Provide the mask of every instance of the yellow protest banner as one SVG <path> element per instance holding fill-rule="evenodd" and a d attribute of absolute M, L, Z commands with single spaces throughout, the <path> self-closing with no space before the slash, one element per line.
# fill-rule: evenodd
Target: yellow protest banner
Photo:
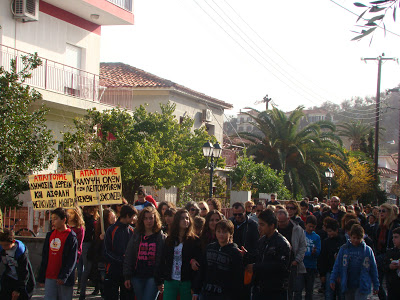
<path fill-rule="evenodd" d="M 71 173 L 64 173 L 60 174 L 52 174 L 30 175 L 29 178 L 29 186 L 34 210 L 52 210 L 59 207 L 68 208 L 73 208 L 75 205 L 75 195 L 73 178 Z"/>
<path fill-rule="evenodd" d="M 76 199 L 79 206 L 105 205 L 116 204 L 122 204 L 122 183 L 120 167 L 113 167 L 111 168 L 80 170 L 76 170 L 75 173 Z"/>

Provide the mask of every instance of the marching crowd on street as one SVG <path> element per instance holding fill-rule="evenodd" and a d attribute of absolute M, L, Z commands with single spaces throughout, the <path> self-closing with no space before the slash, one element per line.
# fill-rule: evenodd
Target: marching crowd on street
<path fill-rule="evenodd" d="M 312 202 L 306 198 L 300 202 L 292 200 L 280 203 L 272 193 L 270 202 L 235 202 L 232 206 L 233 217 L 227 220 L 221 211 L 221 203 L 216 199 L 199 202 L 190 201 L 184 208 L 179 209 L 169 202 L 158 203 L 141 188 L 137 194 L 139 199 L 132 205 L 125 203 L 102 208 L 102 223 L 96 206 L 70 209 L 58 208 L 51 212 L 51 227 L 44 242 L 39 275 L 35 277 L 30 261 L 27 247 L 7 229 L 0 233 L 0 251 L 1 259 L 6 268 L 1 278 L 0 300 L 31 299 L 36 284 L 44 287 L 44 300 L 71 300 L 74 294 L 78 293 L 81 300 L 86 298 L 86 290 L 89 279 L 95 286 L 94 294 L 100 294 L 106 300 L 122 299 L 153 300 L 161 298 L 165 300 L 217 300 L 303 299 L 313 299 L 315 279 L 320 278 L 319 292 L 324 294 L 326 299 L 367 299 L 372 293 L 378 295 L 379 299 L 400 300 L 400 220 L 398 207 L 387 203 L 374 207 L 360 205 L 341 205 L 339 197 L 334 196 L 321 202 L 315 197 Z"/>

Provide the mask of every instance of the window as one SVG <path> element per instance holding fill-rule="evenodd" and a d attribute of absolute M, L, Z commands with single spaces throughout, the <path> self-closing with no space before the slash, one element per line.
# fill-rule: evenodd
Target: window
<path fill-rule="evenodd" d="M 206 125 L 206 130 L 209 135 L 215 135 L 215 125 L 207 124 Z"/>
<path fill-rule="evenodd" d="M 247 126 L 247 132 L 251 132 L 252 130 L 252 126 Z"/>
<path fill-rule="evenodd" d="M 68 67 L 65 68 L 65 93 L 71 95 L 76 96 L 80 96 L 80 77 L 79 70 L 81 67 L 82 49 L 76 46 L 70 44 L 66 44 L 66 56 L 65 63 Z"/>
<path fill-rule="evenodd" d="M 239 132 L 243 132 L 243 127 L 241 126 L 239 126 L 238 130 Z"/>

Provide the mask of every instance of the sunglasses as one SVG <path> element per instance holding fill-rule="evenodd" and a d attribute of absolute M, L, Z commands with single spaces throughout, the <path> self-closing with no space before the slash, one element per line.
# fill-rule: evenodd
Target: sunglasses
<path fill-rule="evenodd" d="M 242 213 L 234 213 L 233 215 L 234 217 L 241 216 L 244 214 Z"/>
<path fill-rule="evenodd" d="M 381 210 L 380 208 L 379 212 L 382 213 L 380 212 L 386 213 L 386 210 L 384 209 Z"/>
<path fill-rule="evenodd" d="M 196 211 L 196 208 L 190 208 L 190 211 Z"/>
<path fill-rule="evenodd" d="M 296 208 L 295 207 L 287 206 L 286 209 L 289 210 L 296 210 Z"/>
<path fill-rule="evenodd" d="M 200 209 L 203 211 L 206 211 L 208 209 L 204 207 Z"/>

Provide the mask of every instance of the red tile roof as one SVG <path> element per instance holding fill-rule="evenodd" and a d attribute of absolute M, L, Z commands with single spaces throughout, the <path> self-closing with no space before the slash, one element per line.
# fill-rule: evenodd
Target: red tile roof
<path fill-rule="evenodd" d="M 100 84 L 109 88 L 171 88 L 191 95 L 213 103 L 227 109 L 233 108 L 233 105 L 188 88 L 168 80 L 129 65 L 122 63 L 106 63 L 104 62 L 100 64 Z"/>

